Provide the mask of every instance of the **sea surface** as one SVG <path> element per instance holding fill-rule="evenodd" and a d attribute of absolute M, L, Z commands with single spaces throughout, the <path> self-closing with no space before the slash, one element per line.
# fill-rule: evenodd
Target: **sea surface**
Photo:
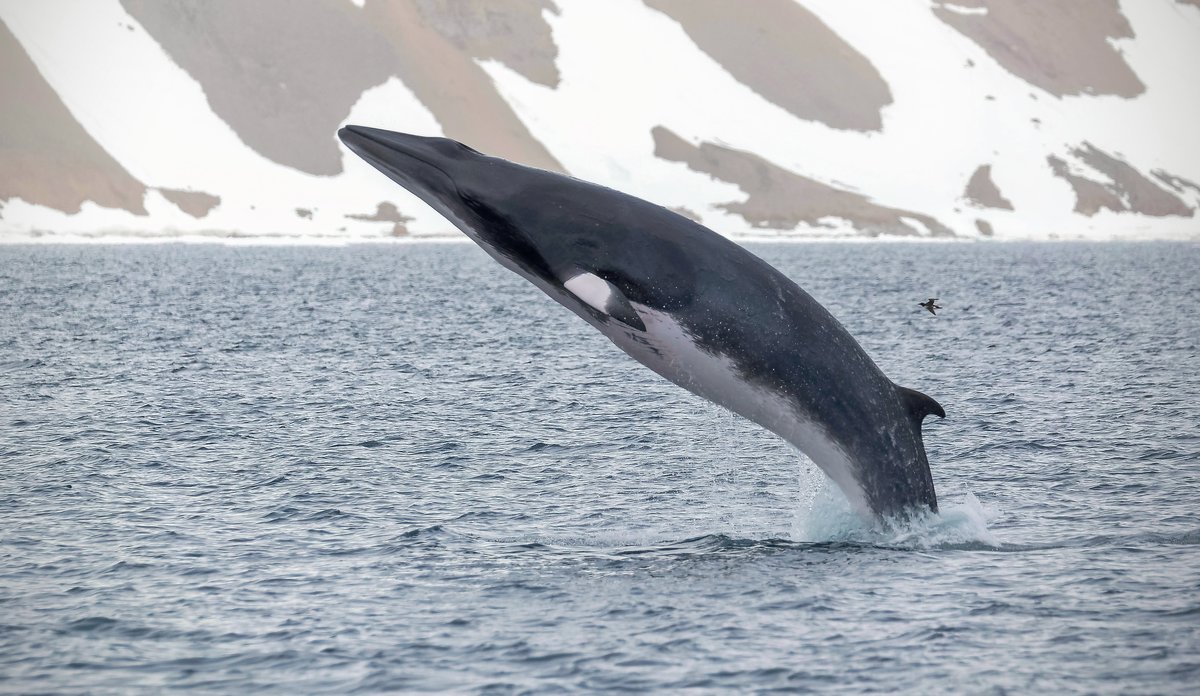
<path fill-rule="evenodd" d="M 938 398 L 950 417 L 926 422 L 925 439 L 942 508 L 937 517 L 874 527 L 858 520 L 820 472 L 780 439 L 667 383 L 630 360 L 579 319 L 468 244 L 393 244 L 328 248 L 195 245 L 0 246 L 0 692 L 121 694 L 184 690 L 199 693 L 551 692 L 661 690 L 848 693 L 1195 693 L 1200 684 L 1200 244 L 950 243 L 752 245 L 837 315 L 892 379 Z M 935 296 L 945 308 L 934 318 L 916 305 Z"/>

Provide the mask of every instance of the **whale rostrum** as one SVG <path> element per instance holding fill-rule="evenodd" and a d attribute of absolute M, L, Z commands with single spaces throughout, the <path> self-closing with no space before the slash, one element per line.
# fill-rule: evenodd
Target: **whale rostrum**
<path fill-rule="evenodd" d="M 788 277 L 745 249 L 697 223 L 657 205 L 596 184 L 486 156 L 456 141 L 349 125 L 338 136 L 355 153 L 435 209 L 503 265 L 585 320 L 632 358 L 663 377 L 774 432 L 803 452 L 839 486 L 856 510 L 867 516 L 901 516 L 937 508 L 936 494 L 922 439 L 922 420 L 929 415 L 946 416 L 934 399 L 890 381 L 838 320 Z"/>

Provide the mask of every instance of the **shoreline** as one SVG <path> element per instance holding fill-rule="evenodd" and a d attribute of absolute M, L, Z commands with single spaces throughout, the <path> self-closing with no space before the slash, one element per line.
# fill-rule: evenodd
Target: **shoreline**
<path fill-rule="evenodd" d="M 235 247 L 340 247 L 373 244 L 377 245 L 474 244 L 463 234 L 421 235 L 398 237 L 274 236 L 185 234 L 175 235 L 99 234 L 94 235 L 43 233 L 37 234 L 0 235 L 0 246 L 78 246 L 101 245 L 107 246 L 171 244 L 194 245 L 215 245 Z M 1121 237 L 1071 237 L 1039 236 L 995 238 L 973 237 L 878 236 L 831 236 L 827 237 L 799 236 L 731 235 L 725 238 L 740 244 L 937 244 L 1086 243 L 1200 243 L 1200 230 L 1193 236 Z"/>

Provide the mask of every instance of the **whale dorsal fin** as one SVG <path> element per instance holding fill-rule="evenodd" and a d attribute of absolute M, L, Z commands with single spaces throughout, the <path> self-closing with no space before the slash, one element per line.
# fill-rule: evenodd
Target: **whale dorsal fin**
<path fill-rule="evenodd" d="M 606 318 L 614 320 L 630 328 L 645 332 L 646 328 L 639 315 L 621 291 L 610 282 L 593 273 L 585 272 L 573 276 L 563 283 L 563 287 L 582 302 Z"/>
<path fill-rule="evenodd" d="M 942 418 L 946 417 L 943 407 L 934 399 L 918 391 L 900 386 L 896 386 L 901 400 L 914 420 L 920 424 L 927 415 L 936 415 Z"/>

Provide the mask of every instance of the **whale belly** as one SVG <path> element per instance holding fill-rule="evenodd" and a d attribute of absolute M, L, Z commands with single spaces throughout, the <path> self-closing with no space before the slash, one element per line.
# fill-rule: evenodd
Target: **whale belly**
<path fill-rule="evenodd" d="M 701 345 L 671 314 L 632 303 L 646 329 L 642 331 L 611 323 L 597 326 L 611 341 L 637 361 L 672 382 L 708 400 L 732 411 L 779 435 L 806 455 L 840 487 L 855 509 L 865 514 L 870 511 L 866 497 L 855 476 L 852 463 L 839 444 L 811 417 L 803 412 L 795 399 L 746 378 L 733 361 L 716 347 Z"/>

